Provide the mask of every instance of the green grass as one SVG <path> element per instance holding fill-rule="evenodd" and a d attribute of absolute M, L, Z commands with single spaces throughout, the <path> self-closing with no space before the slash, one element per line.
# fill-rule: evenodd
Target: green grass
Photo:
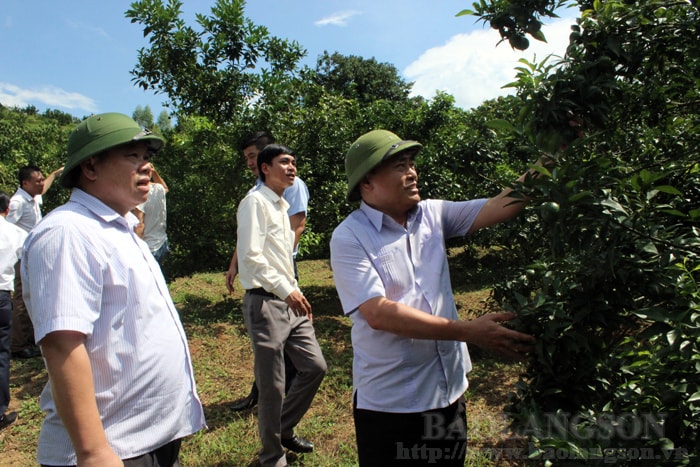
<path fill-rule="evenodd" d="M 188 335 L 200 395 L 205 408 L 208 429 L 189 437 L 183 444 L 181 459 L 183 466 L 254 466 L 259 448 L 256 412 L 232 412 L 228 406 L 248 393 L 252 379 L 252 352 L 241 314 L 241 285 L 231 296 L 226 292 L 224 273 L 208 273 L 174 279 L 169 286 Z M 315 327 L 329 370 L 310 410 L 297 428 L 297 434 L 315 442 L 316 452 L 297 456 L 289 454 L 291 465 L 326 467 L 355 466 L 357 462 L 351 407 L 352 381 L 352 350 L 350 340 L 351 321 L 342 315 L 340 304 L 334 288 L 328 261 L 302 261 L 299 265 L 302 289 L 313 307 Z M 499 449 L 523 445 L 522 440 L 512 439 L 507 429 L 508 421 L 502 413 L 509 392 L 520 371 L 520 365 L 505 363 L 472 349 L 474 366 L 467 395 L 469 433 L 468 466 L 515 466 L 517 461 L 498 459 Z M 10 409 L 20 411 L 20 420 L 0 434 L 0 465 L 33 466 L 38 435 L 43 417 L 38 405 L 39 394 L 46 381 L 46 373 L 40 359 L 12 361 L 11 391 L 13 399 Z M 464 284 L 456 283 L 456 301 L 462 317 L 475 316 L 489 309 L 489 289 L 471 290 Z"/>

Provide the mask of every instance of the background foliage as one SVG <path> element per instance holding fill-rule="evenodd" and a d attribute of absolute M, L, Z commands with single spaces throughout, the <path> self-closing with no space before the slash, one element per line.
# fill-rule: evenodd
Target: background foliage
<path fill-rule="evenodd" d="M 141 52 L 133 73 L 136 84 L 166 95 L 176 125 L 159 116 L 157 125 L 169 143 L 154 162 L 169 185 L 169 234 L 174 250 L 164 268 L 170 277 L 226 269 L 234 245 L 236 205 L 253 182 L 239 153 L 238 142 L 253 130 L 266 129 L 298 152 L 299 172 L 311 191 L 310 214 L 301 247 L 303 258 L 328 258 L 328 240 L 335 226 L 355 207 L 345 200 L 344 151 L 358 135 L 375 128 L 385 128 L 425 144 L 418 165 L 423 197 L 462 199 L 493 195 L 509 184 L 544 152 L 553 158 L 537 177 L 517 186 L 519 195 L 531 198 L 523 217 L 450 245 L 465 247 L 455 270 L 476 275 L 474 257 L 488 248 L 503 279 L 493 290 L 499 305 L 518 314 L 516 326 L 537 336 L 537 347 L 508 407 L 516 427 L 531 438 L 534 457 L 555 448 L 565 453 L 569 464 L 604 462 L 594 458 L 605 450 L 647 447 L 689 454 L 668 464 L 697 464 L 700 447 L 700 293 L 699 288 L 700 148 L 700 21 L 697 1 L 637 0 L 481 0 L 457 15 L 473 15 L 500 32 L 504 45 L 526 50 L 530 40 L 547 40 L 542 22 L 564 6 L 579 8 L 566 56 L 533 63 L 522 59 L 513 87 L 517 95 L 489 101 L 470 111 L 455 107 L 452 96 L 440 93 L 432 101 L 408 97 L 411 85 L 401 80 L 394 66 L 359 57 L 324 52 L 313 68 L 298 65 L 306 52 L 299 44 L 272 36 L 244 16 L 244 1 L 219 0 L 209 15 L 197 15 L 197 27 L 183 23 L 179 1 L 144 0 L 133 3 L 126 16 L 141 26 L 151 45 Z M 7 193 L 14 193 L 16 167 L 27 162 L 38 163 L 47 172 L 63 163 L 65 138 L 77 119 L 60 112 L 2 108 L 0 122 L 0 182 Z M 661 429 L 633 435 L 644 416 L 661 420 Z M 63 201 L 67 194 L 59 190 L 46 200 L 49 207 Z M 663 458 L 629 462 L 659 466 Z M 154 120 L 145 109 L 137 109 L 139 118 Z M 567 421 L 553 427 L 552 416 Z"/>
<path fill-rule="evenodd" d="M 38 166 L 46 177 L 50 173 L 64 164 L 67 156 L 65 147 L 68 135 L 72 129 L 80 120 L 70 115 L 57 110 L 47 110 L 41 115 L 33 105 L 22 109 L 7 108 L 0 105 L 0 189 L 11 197 L 19 186 L 18 175 L 18 170 L 21 166 L 32 164 Z M 48 210 L 64 202 L 67 198 L 67 194 L 58 188 L 56 183 L 44 197 L 44 209 Z"/>

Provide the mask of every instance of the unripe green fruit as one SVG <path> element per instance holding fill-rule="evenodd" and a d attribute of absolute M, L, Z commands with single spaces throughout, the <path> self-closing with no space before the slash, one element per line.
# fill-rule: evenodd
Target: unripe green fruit
<path fill-rule="evenodd" d="M 542 204 L 539 208 L 539 212 L 542 219 L 546 222 L 553 222 L 558 216 L 560 209 L 559 204 L 553 201 L 549 201 Z"/>

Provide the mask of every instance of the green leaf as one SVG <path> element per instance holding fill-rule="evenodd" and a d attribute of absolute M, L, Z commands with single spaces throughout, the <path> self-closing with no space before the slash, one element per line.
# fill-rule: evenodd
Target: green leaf
<path fill-rule="evenodd" d="M 664 185 L 660 186 L 655 186 L 654 189 L 664 193 L 676 195 L 682 195 L 682 194 L 679 190 L 674 187 L 667 185 Z"/>
<path fill-rule="evenodd" d="M 574 203 L 584 198 L 593 198 L 594 194 L 590 191 L 583 191 L 569 197 L 568 200 L 572 203 Z"/>
<path fill-rule="evenodd" d="M 531 33 L 531 36 L 535 39 L 539 41 L 547 43 L 546 37 L 545 36 L 541 30 L 534 33 Z"/>
<path fill-rule="evenodd" d="M 500 131 L 512 134 L 518 132 L 517 128 L 513 124 L 506 120 L 502 119 L 495 119 L 486 122 L 486 126 L 497 131 Z"/>
<path fill-rule="evenodd" d="M 673 346 L 677 341 L 680 336 L 679 330 L 673 329 L 666 334 L 666 337 L 669 343 L 669 344 Z"/>
<path fill-rule="evenodd" d="M 474 10 L 465 9 L 454 15 L 457 17 L 471 15 L 476 15 L 476 12 L 472 11 Z"/>
<path fill-rule="evenodd" d="M 633 310 L 631 313 L 643 319 L 648 320 L 659 322 L 667 323 L 669 322 L 669 318 L 665 312 L 658 309 L 645 309 L 641 310 Z"/>

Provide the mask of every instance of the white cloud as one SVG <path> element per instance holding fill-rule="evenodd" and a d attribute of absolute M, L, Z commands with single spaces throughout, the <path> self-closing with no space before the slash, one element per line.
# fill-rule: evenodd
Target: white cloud
<path fill-rule="evenodd" d="M 60 88 L 53 86 L 46 86 L 35 89 L 24 89 L 18 86 L 8 83 L 0 82 L 0 103 L 5 106 L 10 107 L 17 107 L 21 108 L 30 105 L 38 104 L 50 108 L 61 108 L 74 110 L 83 110 L 91 113 L 97 111 L 97 104 L 93 99 L 78 93 L 66 91 Z"/>
<path fill-rule="evenodd" d="M 92 37 L 96 35 L 106 38 L 110 37 L 108 33 L 104 29 L 77 21 L 73 20 L 68 20 L 67 23 L 71 28 L 87 34 Z"/>
<path fill-rule="evenodd" d="M 562 57 L 569 43 L 570 26 L 575 22 L 568 17 L 545 25 L 542 30 L 549 42 L 545 43 L 530 38 L 530 47 L 525 51 L 513 50 L 506 41 L 496 46 L 500 38 L 498 32 L 492 29 L 477 30 L 470 33 L 453 36 L 445 45 L 428 49 L 415 61 L 406 67 L 404 74 L 407 80 L 414 82 L 412 95 L 419 95 L 429 99 L 434 97 L 436 89 L 454 96 L 457 106 L 468 109 L 480 105 L 483 101 L 513 93 L 513 88 L 501 89 L 502 86 L 514 81 L 516 74 L 515 67 L 520 66 L 519 59 L 524 58 L 530 61 L 542 61 L 549 53 Z"/>
<path fill-rule="evenodd" d="M 347 25 L 349 19 L 361 13 L 355 10 L 348 10 L 334 13 L 329 16 L 323 18 L 314 22 L 315 26 L 325 26 L 330 25 L 339 26 L 343 27 Z"/>

